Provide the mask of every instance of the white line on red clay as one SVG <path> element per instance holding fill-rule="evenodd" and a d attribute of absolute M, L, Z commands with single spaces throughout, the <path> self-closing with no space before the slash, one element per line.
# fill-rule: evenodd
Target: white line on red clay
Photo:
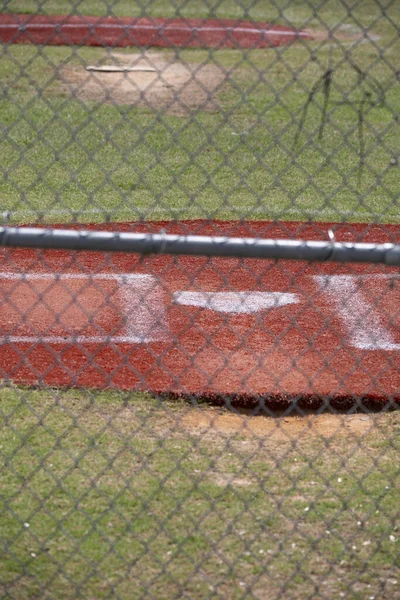
<path fill-rule="evenodd" d="M 161 290 L 156 277 L 148 274 L 126 273 L 119 274 L 107 273 L 16 273 L 0 272 L 0 279 L 14 281 L 44 280 L 58 282 L 65 280 L 97 280 L 116 281 L 121 286 L 122 298 L 127 318 L 127 335 L 117 336 L 14 336 L 5 334 L 0 343 L 60 343 L 64 344 L 105 343 L 145 343 L 168 340 L 169 336 L 161 294 Z M 400 350 L 400 344 L 395 341 L 391 333 L 383 324 L 381 317 L 357 287 L 356 280 L 387 279 L 396 279 L 400 277 L 397 273 L 380 274 L 317 276 L 313 277 L 322 292 L 326 293 L 349 333 L 351 345 L 362 350 L 377 350 L 396 351 Z M 174 293 L 174 301 L 179 304 L 202 307 L 221 312 L 237 314 L 251 314 L 256 312 L 299 302 L 297 294 L 273 292 L 203 292 L 183 291 Z M 134 283 L 139 284 L 139 290 L 131 287 Z M 145 296 L 147 301 L 143 302 Z"/>
<path fill-rule="evenodd" d="M 70 335 L 34 336 L 30 335 L 22 336 L 4 334 L 0 339 L 0 344 L 9 343 L 79 344 L 92 343 L 127 343 L 134 344 L 166 341 L 170 338 L 162 295 L 163 291 L 157 278 L 149 274 L 125 273 L 120 274 L 100 273 L 95 274 L 71 273 L 54 274 L 50 273 L 12 273 L 0 272 L 0 280 L 15 281 L 26 285 L 29 281 L 49 281 L 49 289 L 55 284 L 60 284 L 64 281 L 79 280 L 83 282 L 82 288 L 85 292 L 91 281 L 115 281 L 118 286 L 119 295 L 122 302 L 121 313 L 125 314 L 125 335 L 114 336 L 108 335 L 87 336 L 83 335 Z M 18 286 L 15 286 L 14 291 L 18 291 Z"/>
<path fill-rule="evenodd" d="M 143 280 L 144 281 L 150 280 L 157 281 L 157 278 L 152 275 L 137 273 L 121 273 L 117 274 L 111 273 L 60 273 L 56 272 L 52 273 L 30 273 L 0 272 L 0 279 L 20 281 L 33 280 L 51 280 L 56 282 L 60 280 L 69 280 L 82 279 L 90 281 L 91 280 L 102 280 L 117 281 L 120 283 Z"/>
<path fill-rule="evenodd" d="M 345 326 L 348 332 L 350 340 L 350 345 L 362 350 L 400 351 L 400 343 L 396 343 L 391 333 L 383 324 L 381 317 L 362 292 L 357 285 L 358 275 L 324 275 L 313 277 L 319 286 L 321 291 L 327 295 Z M 377 277 L 374 275 L 362 276 L 364 280 Z M 387 277 L 383 274 L 378 277 Z M 387 278 L 392 276 L 388 273 Z"/>
<path fill-rule="evenodd" d="M 69 344 L 73 345 L 80 344 L 120 344 L 124 343 L 129 344 L 138 344 L 163 341 L 166 341 L 155 338 L 149 338 L 138 336 L 75 336 L 65 336 L 17 336 L 5 335 L 0 337 L 0 345 L 8 343 L 15 343 L 44 344 Z"/>

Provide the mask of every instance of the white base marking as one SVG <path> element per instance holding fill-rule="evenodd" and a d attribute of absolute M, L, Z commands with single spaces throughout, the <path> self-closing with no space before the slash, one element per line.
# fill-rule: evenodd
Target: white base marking
<path fill-rule="evenodd" d="M 297 295 L 290 293 L 268 292 L 196 292 L 186 291 L 174 293 L 174 302 L 178 304 L 206 308 L 223 313 L 244 314 L 252 314 L 264 310 L 272 309 L 299 302 Z"/>
<path fill-rule="evenodd" d="M 100 280 L 114 281 L 126 283 L 142 280 L 142 281 L 149 280 L 158 281 L 155 277 L 146 274 L 128 273 L 115 274 L 111 273 L 62 273 L 58 272 L 50 273 L 42 273 L 38 272 L 34 273 L 30 273 L 0 272 L 0 279 L 16 281 L 44 280 L 56 282 L 66 280 L 84 280 L 88 282 Z"/>
<path fill-rule="evenodd" d="M 383 324 L 380 316 L 359 288 L 357 284 L 358 276 L 344 275 L 336 276 L 318 276 L 314 277 L 322 292 L 326 293 L 333 304 L 338 314 L 342 320 L 349 334 L 351 345 L 361 350 L 377 350 L 396 351 L 400 350 L 400 344 L 396 343 L 391 333 Z M 361 279 L 376 277 L 372 275 L 366 277 L 361 275 Z"/>
<path fill-rule="evenodd" d="M 82 280 L 82 291 L 87 290 L 89 286 L 101 281 L 116 281 L 118 285 L 116 291 L 122 302 L 121 312 L 125 322 L 125 331 L 123 335 L 72 335 L 67 331 L 68 335 L 45 335 L 41 336 L 4 334 L 0 338 L 0 344 L 9 343 L 38 343 L 53 344 L 57 343 L 68 344 L 101 343 L 110 344 L 128 343 L 133 344 L 165 341 L 170 338 L 166 321 L 162 291 L 156 277 L 144 274 L 119 274 L 99 273 L 95 274 L 53 273 L 14 273 L 0 272 L 0 280 L 15 281 L 25 283 L 32 281 L 49 281 L 49 291 L 53 284 L 71 280 Z M 66 284 L 65 294 L 71 295 Z M 115 305 L 114 295 L 110 304 Z M 18 287 L 14 287 L 14 293 L 18 292 Z M 100 288 L 96 287 L 96 292 Z"/>

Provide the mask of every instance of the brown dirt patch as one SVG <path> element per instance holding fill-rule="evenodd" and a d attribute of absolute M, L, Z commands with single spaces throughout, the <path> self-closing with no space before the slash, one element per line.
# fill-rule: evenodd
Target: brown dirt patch
<path fill-rule="evenodd" d="M 181 425 L 192 433 L 204 434 L 209 433 L 218 433 L 230 435 L 238 434 L 247 437 L 267 438 L 275 441 L 298 439 L 306 437 L 321 437 L 328 438 L 339 435 L 364 436 L 374 425 L 373 416 L 362 414 L 355 414 L 351 415 L 323 413 L 318 415 L 294 416 L 280 418 L 264 416 L 251 416 L 226 412 L 221 412 L 211 409 L 191 410 L 181 418 Z"/>
<path fill-rule="evenodd" d="M 220 107 L 216 94 L 227 76 L 222 69 L 210 64 L 194 64 L 177 60 L 174 56 L 163 53 L 148 52 L 141 54 L 112 54 L 109 63 L 121 67 L 129 67 L 133 69 L 122 72 L 88 71 L 83 66 L 69 65 L 61 69 L 62 92 L 80 99 L 102 103 L 133 105 L 156 109 L 164 109 L 166 113 L 184 116 L 193 110 L 200 109 L 211 111 L 218 111 Z"/>

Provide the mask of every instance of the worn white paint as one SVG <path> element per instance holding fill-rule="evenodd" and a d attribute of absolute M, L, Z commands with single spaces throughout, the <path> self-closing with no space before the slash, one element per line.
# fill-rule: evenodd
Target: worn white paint
<path fill-rule="evenodd" d="M 365 295 L 360 287 L 359 282 L 367 278 L 374 278 L 374 275 L 368 276 L 338 275 L 314 276 L 322 292 L 326 295 L 346 328 L 349 339 L 350 345 L 362 350 L 377 350 L 396 351 L 400 350 L 400 344 L 396 342 L 391 331 L 384 324 L 381 317 L 371 301 Z"/>
<path fill-rule="evenodd" d="M 125 322 L 122 334 L 116 335 L 97 335 L 93 336 L 77 335 L 72 335 L 66 329 L 66 335 L 25 336 L 4 334 L 0 338 L 0 343 L 43 343 L 54 344 L 115 343 L 144 343 L 165 341 L 169 338 L 164 303 L 163 293 L 157 278 L 146 274 L 123 274 L 101 273 L 92 274 L 78 273 L 13 273 L 1 272 L 0 280 L 17 281 L 24 283 L 31 281 L 49 281 L 49 290 L 53 284 L 59 284 L 65 281 L 65 294 L 72 295 L 68 290 L 68 281 L 75 280 L 82 281 L 82 291 L 93 285 L 97 291 L 101 288 L 101 281 L 113 281 L 117 282 L 116 295 L 110 298 L 109 305 L 122 313 Z M 108 290 L 104 290 L 105 296 Z"/>
<path fill-rule="evenodd" d="M 270 292 L 254 292 L 250 291 L 234 292 L 206 292 L 182 291 L 174 294 L 174 302 L 178 304 L 197 307 L 206 308 L 223 313 L 242 314 L 253 314 L 263 310 L 281 307 L 299 302 L 297 295 L 292 293 Z"/>
<path fill-rule="evenodd" d="M 150 338 L 145 338 L 142 336 L 108 336 L 104 335 L 94 336 L 50 336 L 19 336 L 5 335 L 0 337 L 0 344 L 11 343 L 48 344 L 64 344 L 68 345 L 85 344 L 89 344 L 93 343 L 100 344 L 116 344 L 125 343 L 130 344 L 147 343 L 161 340 Z"/>
<path fill-rule="evenodd" d="M 48 281 L 50 285 L 64 282 L 68 291 L 68 280 L 82 281 L 82 290 L 91 285 L 101 288 L 101 281 L 116 281 L 116 286 L 109 304 L 124 315 L 125 323 L 117 335 L 71 335 L 70 331 L 66 330 L 66 335 L 23 336 L 5 332 L 0 338 L 0 343 L 59 344 L 112 343 L 117 344 L 122 343 L 133 344 L 166 341 L 170 338 L 164 304 L 164 295 L 157 277 L 145 274 L 81 273 L 16 273 L 0 272 L 0 286 L 2 280 L 26 282 L 33 281 Z M 400 345 L 394 337 L 393 332 L 373 304 L 363 292 L 359 282 L 373 278 L 380 279 L 398 278 L 398 275 L 389 273 L 372 275 L 330 275 L 313 277 L 320 289 L 343 323 L 346 340 L 352 346 L 362 350 L 400 351 Z M 253 291 L 228 292 L 180 291 L 173 294 L 173 301 L 178 304 L 208 309 L 227 314 L 252 314 L 300 302 L 299 295 L 294 293 Z"/>
<path fill-rule="evenodd" d="M 135 283 L 148 280 L 157 281 L 155 277 L 147 274 L 127 273 L 113 274 L 115 273 L 64 273 L 60 272 L 46 273 L 34 272 L 36 273 L 26 272 L 17 273 L 15 272 L 0 272 L 0 280 L 24 281 L 37 280 L 41 280 L 57 282 L 67 280 L 83 280 L 88 282 L 104 280 L 130 283 Z"/>
<path fill-rule="evenodd" d="M 149 275 L 141 275 L 138 274 L 118 279 L 118 284 L 119 294 L 123 302 L 123 307 L 126 318 L 125 329 L 127 338 L 131 341 L 146 343 L 144 342 L 166 341 L 169 337 L 164 305 L 164 297 L 162 289 L 157 278 Z"/>

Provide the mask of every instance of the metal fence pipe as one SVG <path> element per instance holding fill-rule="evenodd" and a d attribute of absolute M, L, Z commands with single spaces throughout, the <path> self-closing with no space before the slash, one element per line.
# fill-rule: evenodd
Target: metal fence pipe
<path fill-rule="evenodd" d="M 274 239 L 244 238 L 215 236 L 135 233 L 23 227 L 0 227 L 0 245 L 11 247 L 97 251 L 107 251 L 149 254 L 192 255 L 214 257 L 254 258 L 263 259 L 282 259 L 330 262 L 370 263 L 400 266 L 400 244 L 346 243 L 331 241 L 317 241 Z"/>

